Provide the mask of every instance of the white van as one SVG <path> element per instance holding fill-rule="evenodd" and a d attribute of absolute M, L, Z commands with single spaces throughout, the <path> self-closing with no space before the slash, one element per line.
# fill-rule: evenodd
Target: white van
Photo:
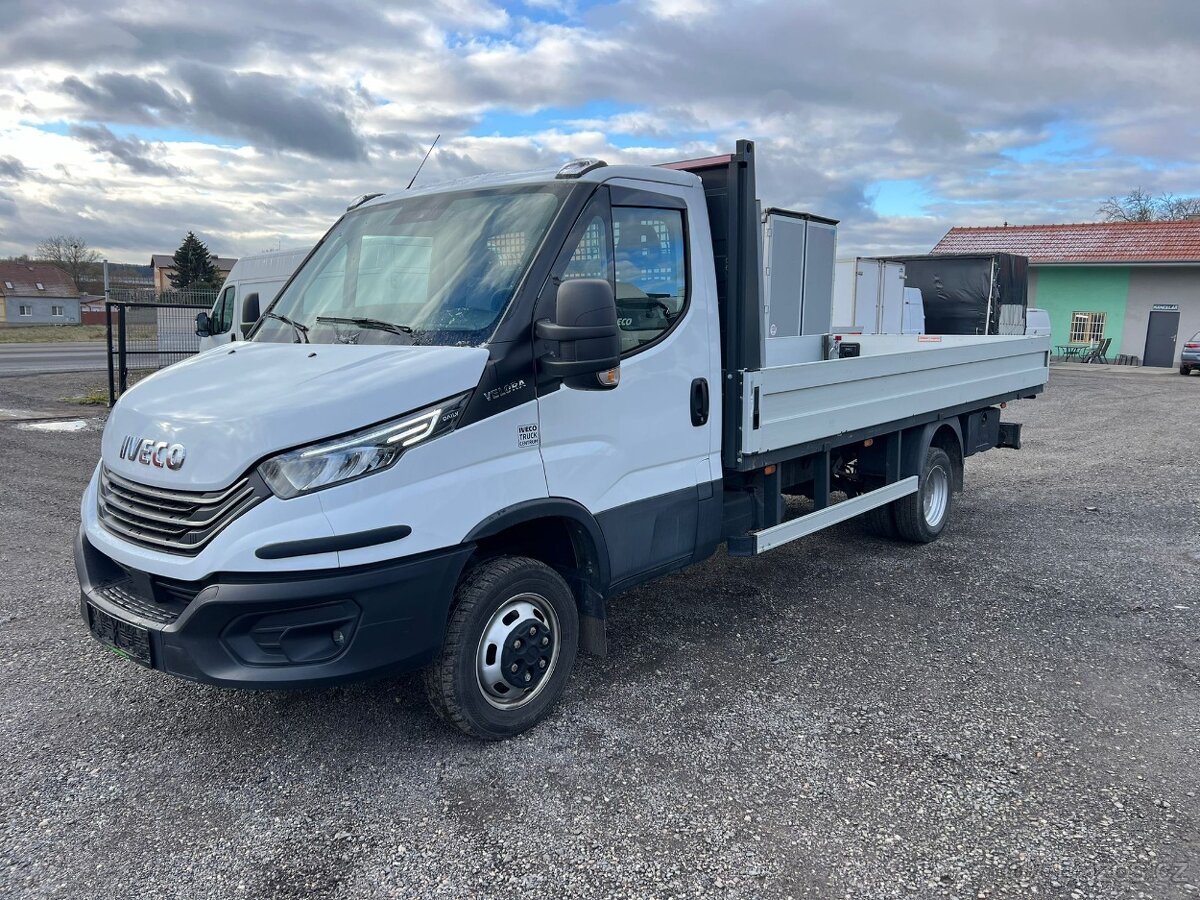
<path fill-rule="evenodd" d="M 260 310 L 269 306 L 282 287 L 309 254 L 312 248 L 297 248 L 261 253 L 240 258 L 232 268 L 217 299 L 209 312 L 198 314 L 196 318 L 196 333 L 200 338 L 200 352 L 218 345 L 244 339 L 246 333 L 259 318 Z"/>
<path fill-rule="evenodd" d="M 1043 309 L 1033 308 L 1026 309 L 1026 327 L 1025 332 L 1026 336 L 1042 336 L 1049 337 L 1051 334 L 1051 327 L 1049 315 L 1047 311 Z"/>

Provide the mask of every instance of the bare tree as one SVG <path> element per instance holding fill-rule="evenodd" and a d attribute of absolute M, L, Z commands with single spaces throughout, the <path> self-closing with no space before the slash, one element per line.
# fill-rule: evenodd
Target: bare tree
<path fill-rule="evenodd" d="M 68 234 L 50 236 L 37 245 L 36 255 L 39 260 L 57 264 L 69 274 L 77 288 L 82 278 L 90 272 L 101 258 L 99 254 L 90 248 L 85 239 L 76 235 Z"/>
<path fill-rule="evenodd" d="M 1200 197 L 1179 197 L 1168 193 L 1159 198 L 1164 214 L 1160 217 L 1171 220 L 1181 220 L 1200 217 Z"/>
<path fill-rule="evenodd" d="M 1111 196 L 1101 204 L 1097 211 L 1106 221 L 1122 222 L 1177 221 L 1200 215 L 1200 197 L 1179 197 L 1170 193 L 1165 193 L 1156 197 L 1148 193 L 1142 187 L 1136 187 L 1123 197 Z"/>

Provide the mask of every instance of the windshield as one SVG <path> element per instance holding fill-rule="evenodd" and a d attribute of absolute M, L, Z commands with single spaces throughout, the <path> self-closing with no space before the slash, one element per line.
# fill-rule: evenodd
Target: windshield
<path fill-rule="evenodd" d="M 456 345 L 475 346 L 487 341 L 511 299 L 566 193 L 559 186 L 538 186 L 426 195 L 352 212 L 338 224 L 274 304 L 252 339 L 269 342 Z"/>

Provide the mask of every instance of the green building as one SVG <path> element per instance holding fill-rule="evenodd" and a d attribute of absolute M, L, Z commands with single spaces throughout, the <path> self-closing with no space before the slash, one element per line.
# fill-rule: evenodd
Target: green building
<path fill-rule="evenodd" d="M 1048 310 L 1052 327 L 1052 344 L 1057 348 L 1084 345 L 1110 337 L 1109 358 L 1135 357 L 1144 365 L 1177 367 L 1182 344 L 1200 331 L 1200 219 L 1171 222 L 1136 222 L 952 228 L 933 249 L 934 253 L 1011 252 L 1029 257 L 1029 306 Z"/>

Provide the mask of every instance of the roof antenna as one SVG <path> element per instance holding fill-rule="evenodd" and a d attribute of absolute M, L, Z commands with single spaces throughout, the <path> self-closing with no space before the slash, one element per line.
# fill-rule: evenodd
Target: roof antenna
<path fill-rule="evenodd" d="M 429 149 L 426 153 L 405 190 L 411 189 L 423 166 L 440 138 L 440 132 L 435 138 Z"/>

